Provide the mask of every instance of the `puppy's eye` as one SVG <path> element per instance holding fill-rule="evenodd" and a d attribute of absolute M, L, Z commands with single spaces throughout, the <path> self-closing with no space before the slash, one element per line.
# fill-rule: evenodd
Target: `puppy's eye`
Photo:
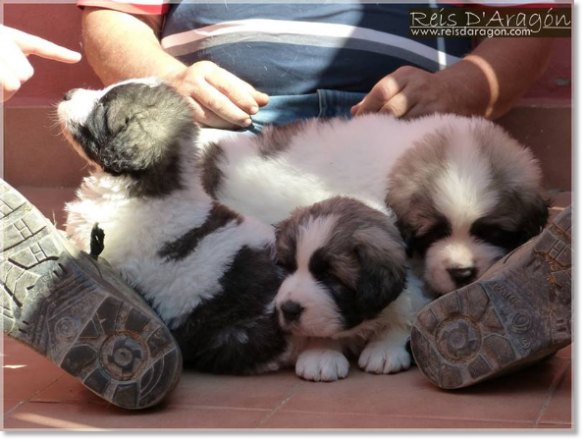
<path fill-rule="evenodd" d="M 330 272 L 331 268 L 330 259 L 326 255 L 322 249 L 317 249 L 313 254 L 310 259 L 309 264 L 309 270 L 313 275 L 318 276 L 322 276 L 326 275 Z"/>
<path fill-rule="evenodd" d="M 473 226 L 472 225 L 471 234 L 481 241 L 484 241 L 496 246 L 511 250 L 517 247 L 521 241 L 520 235 L 516 232 L 510 231 L 502 228 L 496 225 L 484 224 L 478 224 Z"/>
<path fill-rule="evenodd" d="M 277 265 L 283 268 L 288 272 L 290 273 L 294 273 L 297 269 L 297 265 L 296 261 L 278 259 L 277 261 Z"/>
<path fill-rule="evenodd" d="M 424 254 L 429 247 L 434 243 L 449 236 L 451 233 L 451 228 L 449 224 L 446 220 L 437 223 L 423 233 L 415 235 L 410 241 L 409 246 L 420 254 Z"/>

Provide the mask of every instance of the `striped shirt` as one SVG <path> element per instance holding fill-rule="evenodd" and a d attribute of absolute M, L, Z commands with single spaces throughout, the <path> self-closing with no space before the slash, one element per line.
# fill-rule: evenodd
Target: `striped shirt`
<path fill-rule="evenodd" d="M 188 65 L 201 60 L 212 61 L 270 95 L 283 95 L 311 93 L 318 89 L 330 89 L 360 92 L 368 92 L 381 78 L 402 66 L 409 65 L 433 72 L 454 63 L 471 50 L 471 40 L 467 38 L 444 38 L 415 39 L 409 38 L 409 9 L 414 5 L 394 4 L 336 3 L 256 3 L 252 4 L 230 3 L 195 3 L 189 2 L 169 3 L 154 0 L 131 4 L 119 1 L 82 1 L 77 2 L 81 6 L 98 6 L 138 14 L 166 14 L 161 43 L 164 50 Z M 438 5 L 446 8 L 454 6 Z"/>

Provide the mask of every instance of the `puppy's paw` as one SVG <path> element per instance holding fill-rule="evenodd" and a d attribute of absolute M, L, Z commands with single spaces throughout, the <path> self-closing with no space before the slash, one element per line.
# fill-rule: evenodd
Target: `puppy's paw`
<path fill-rule="evenodd" d="M 349 369 L 349 363 L 345 356 L 339 351 L 328 349 L 310 349 L 301 353 L 296 363 L 296 374 L 300 377 L 306 380 L 328 382 L 344 378 L 348 375 Z"/>
<path fill-rule="evenodd" d="M 408 369 L 411 364 L 411 357 L 406 349 L 404 345 L 399 345 L 392 343 L 381 341 L 369 343 L 360 355 L 358 363 L 361 368 L 368 373 L 385 374 L 396 373 Z"/>

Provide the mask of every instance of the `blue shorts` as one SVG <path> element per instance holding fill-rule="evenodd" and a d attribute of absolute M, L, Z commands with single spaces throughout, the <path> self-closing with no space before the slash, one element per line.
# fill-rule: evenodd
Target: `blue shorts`
<path fill-rule="evenodd" d="M 265 125 L 269 124 L 284 125 L 301 119 L 316 118 L 327 118 L 340 117 L 351 118 L 350 109 L 364 98 L 366 94 L 357 92 L 349 92 L 334 90 L 329 90 L 319 89 L 316 93 L 300 95 L 290 95 L 270 96 L 269 103 L 265 106 L 261 108 L 257 114 L 252 116 L 252 127 L 246 129 L 253 132 L 259 132 Z"/>

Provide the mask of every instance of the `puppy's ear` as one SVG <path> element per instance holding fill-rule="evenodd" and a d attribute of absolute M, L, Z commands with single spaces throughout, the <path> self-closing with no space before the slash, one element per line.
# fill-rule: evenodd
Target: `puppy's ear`
<path fill-rule="evenodd" d="M 296 257 L 297 227 L 296 223 L 290 218 L 273 225 L 274 226 L 276 239 L 275 248 L 275 253 L 278 264 L 289 272 L 293 272 L 297 269 Z"/>
<path fill-rule="evenodd" d="M 406 280 L 406 258 L 404 248 L 400 241 L 399 235 L 391 235 L 383 229 L 376 227 L 357 230 L 352 236 L 355 243 L 355 252 L 358 258 L 360 269 L 356 283 L 356 306 L 362 316 L 367 319 L 373 319 L 392 302 L 397 299 L 404 289 Z"/>
<path fill-rule="evenodd" d="M 549 215 L 549 209 L 551 206 L 551 199 L 545 198 L 541 195 L 537 195 L 527 203 L 523 213 L 525 214 L 522 219 L 520 226 L 521 230 L 520 231 L 521 243 L 524 243 L 541 232 L 546 225 Z"/>
<path fill-rule="evenodd" d="M 160 156 L 160 149 L 144 136 L 145 134 L 138 129 L 134 123 L 129 123 L 123 127 L 120 127 L 117 133 L 102 148 L 100 154 L 100 161 L 105 171 L 112 174 L 119 174 L 137 172 L 146 170 L 153 165 Z"/>
<path fill-rule="evenodd" d="M 414 254 L 414 248 L 412 242 L 414 235 L 414 231 L 412 227 L 406 223 L 399 219 L 397 222 L 397 226 L 404 242 L 406 246 L 406 255 L 410 258 L 412 258 Z"/>
<path fill-rule="evenodd" d="M 107 172 L 117 174 L 140 172 L 164 169 L 175 159 L 180 146 L 180 142 L 195 135 L 196 127 L 192 117 L 192 111 L 188 102 L 171 88 L 162 84 L 153 87 L 147 84 L 128 84 L 114 88 L 103 97 L 102 110 L 96 108 L 95 117 L 99 120 L 103 120 L 104 128 L 104 138 L 99 155 L 99 162 Z"/>

